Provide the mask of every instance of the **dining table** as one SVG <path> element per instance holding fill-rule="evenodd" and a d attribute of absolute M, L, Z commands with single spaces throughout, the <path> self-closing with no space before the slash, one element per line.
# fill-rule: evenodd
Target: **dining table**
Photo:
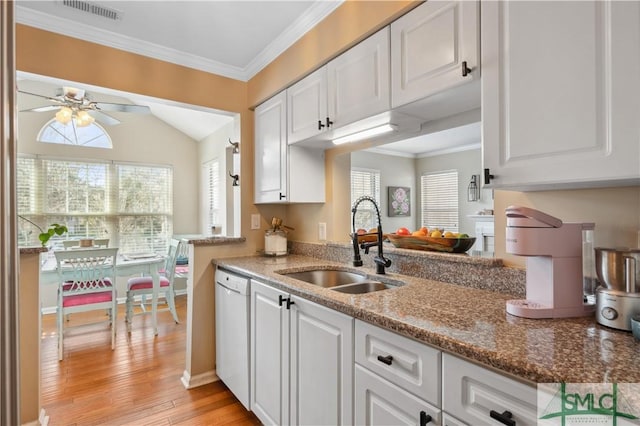
<path fill-rule="evenodd" d="M 116 276 L 125 277 L 132 277 L 140 274 L 144 274 L 152 277 L 153 284 L 152 301 L 152 307 L 151 312 L 154 335 L 158 335 L 157 318 L 157 312 L 158 298 L 160 287 L 160 271 L 164 268 L 166 256 L 154 253 L 132 253 L 130 254 L 118 254 L 114 270 Z M 53 252 L 44 254 L 39 276 L 39 282 L 41 286 L 48 285 L 58 285 L 60 280 L 57 268 L 57 263 Z M 64 278 L 64 265 L 62 273 Z M 72 269 L 68 268 L 71 274 Z"/>

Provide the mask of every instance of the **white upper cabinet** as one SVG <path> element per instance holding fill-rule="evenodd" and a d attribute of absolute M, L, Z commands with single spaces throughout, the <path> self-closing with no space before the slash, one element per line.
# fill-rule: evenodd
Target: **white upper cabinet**
<path fill-rule="evenodd" d="M 344 125 L 390 110 L 390 65 L 389 28 L 385 27 L 327 64 L 328 82 L 328 114 L 333 128 L 338 128 Z"/>
<path fill-rule="evenodd" d="M 286 92 L 282 92 L 262 104 L 255 109 L 255 203 L 279 202 L 286 200 L 287 188 L 286 102 Z"/>
<path fill-rule="evenodd" d="M 493 176 L 489 185 L 498 188 L 524 190 L 593 187 L 640 183 L 640 3 L 619 1 L 567 2 L 518 1 L 514 2 L 483 2 L 481 15 L 483 158 L 483 167 Z"/>
<path fill-rule="evenodd" d="M 409 103 L 479 79 L 479 5 L 477 1 L 434 1 L 430 0 L 414 9 L 391 24 L 391 55 L 392 107 L 396 108 Z M 474 101 L 479 104 L 479 98 L 476 94 Z"/>
<path fill-rule="evenodd" d="M 310 138 L 328 130 L 331 121 L 328 116 L 327 107 L 327 68 L 323 67 L 287 89 L 288 117 L 287 135 L 289 145 Z"/>
<path fill-rule="evenodd" d="M 319 149 L 287 145 L 286 119 L 287 103 L 285 90 L 257 107 L 255 111 L 255 187 L 254 200 L 255 204 L 268 203 L 321 203 L 325 201 L 325 175 L 324 152 Z"/>
<path fill-rule="evenodd" d="M 390 75 L 389 28 L 385 27 L 287 89 L 288 111 L 287 137 L 289 145 L 303 141 L 327 141 L 344 134 L 335 134 L 333 130 L 376 115 L 388 111 L 390 107 Z M 327 146 L 321 143 L 317 146 Z"/>

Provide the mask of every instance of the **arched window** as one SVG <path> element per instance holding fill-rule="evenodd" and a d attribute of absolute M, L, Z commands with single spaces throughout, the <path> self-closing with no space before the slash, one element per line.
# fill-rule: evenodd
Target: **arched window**
<path fill-rule="evenodd" d="M 44 143 L 64 144 L 91 147 L 112 149 L 112 141 L 110 137 L 103 127 L 95 122 L 81 127 L 77 126 L 73 119 L 66 124 L 62 124 L 53 118 L 43 126 L 38 135 L 37 140 Z"/>

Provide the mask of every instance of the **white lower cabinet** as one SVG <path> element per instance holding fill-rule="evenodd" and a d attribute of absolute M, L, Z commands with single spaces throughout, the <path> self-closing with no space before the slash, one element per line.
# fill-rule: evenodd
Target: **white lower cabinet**
<path fill-rule="evenodd" d="M 356 363 L 355 386 L 355 425 L 441 425 L 440 408 L 441 351 L 356 319 L 355 328 L 355 353 Z"/>
<path fill-rule="evenodd" d="M 264 424 L 290 425 L 348 425 L 353 423 L 353 318 L 338 312 L 252 280 L 252 330 L 251 409 Z"/>
<path fill-rule="evenodd" d="M 355 371 L 355 425 L 362 425 L 440 425 L 440 409 L 430 404 L 364 368 L 356 364 Z"/>
<path fill-rule="evenodd" d="M 530 386 L 448 354 L 443 354 L 443 410 L 470 425 L 497 425 L 510 424 L 519 425 L 537 425 L 537 391 L 535 387 Z"/>

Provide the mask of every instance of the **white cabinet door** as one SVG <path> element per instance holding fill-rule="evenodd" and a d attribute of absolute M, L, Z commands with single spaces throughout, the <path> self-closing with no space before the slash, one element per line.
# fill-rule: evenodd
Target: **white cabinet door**
<path fill-rule="evenodd" d="M 479 3 L 475 1 L 442 1 L 436 0 L 426 2 L 395 21 L 391 25 L 391 61 L 392 107 L 398 107 L 480 78 L 479 65 Z M 463 61 L 470 71 L 463 73 Z"/>
<path fill-rule="evenodd" d="M 329 116 L 333 123 L 332 127 L 338 128 L 346 124 L 381 113 L 390 109 L 390 61 L 389 28 L 386 27 L 363 41 L 327 64 L 328 77 L 328 108 Z"/>
<path fill-rule="evenodd" d="M 293 304 L 290 311 L 291 325 L 290 329 L 291 335 L 290 343 L 291 347 L 291 425 L 353 425 L 352 397 L 353 387 L 353 318 L 333 310 L 292 295 Z"/>
<path fill-rule="evenodd" d="M 440 425 L 441 413 L 439 409 L 425 402 L 412 394 L 372 373 L 359 365 L 355 365 L 355 425 L 419 425 L 423 426 L 432 425 Z"/>
<path fill-rule="evenodd" d="M 256 108 L 255 113 L 255 190 L 254 199 L 255 203 L 269 203 L 286 201 L 287 191 L 287 150 L 286 127 L 286 92 L 283 91 Z"/>
<path fill-rule="evenodd" d="M 326 67 L 322 67 L 287 89 L 287 102 L 288 110 L 287 131 L 288 143 L 293 144 L 297 142 L 314 136 L 328 130 L 329 119 L 327 109 L 327 71 Z"/>
<path fill-rule="evenodd" d="M 289 312 L 280 300 L 288 298 L 287 294 L 252 279 L 251 289 L 251 409 L 264 424 L 272 424 L 283 425 L 289 423 Z"/>
<path fill-rule="evenodd" d="M 283 91 L 257 107 L 255 111 L 255 189 L 254 200 L 255 204 L 268 203 L 321 203 L 325 201 L 325 167 L 323 150 L 287 144 L 286 126 L 287 120 L 287 91 Z"/>
<path fill-rule="evenodd" d="M 576 188 L 640 183 L 640 31 L 640 3 L 619 1 L 562 2 L 518 1 L 514 2 L 483 2 L 481 17 L 483 148 L 483 167 L 495 176 L 490 182 L 493 187 L 519 190 Z"/>
<path fill-rule="evenodd" d="M 500 425 L 505 424 L 494 418 L 501 416 L 509 417 L 518 425 L 537 425 L 537 389 L 533 386 L 529 386 L 446 353 L 442 356 L 443 362 L 443 411 L 450 413 L 470 425 Z"/>

